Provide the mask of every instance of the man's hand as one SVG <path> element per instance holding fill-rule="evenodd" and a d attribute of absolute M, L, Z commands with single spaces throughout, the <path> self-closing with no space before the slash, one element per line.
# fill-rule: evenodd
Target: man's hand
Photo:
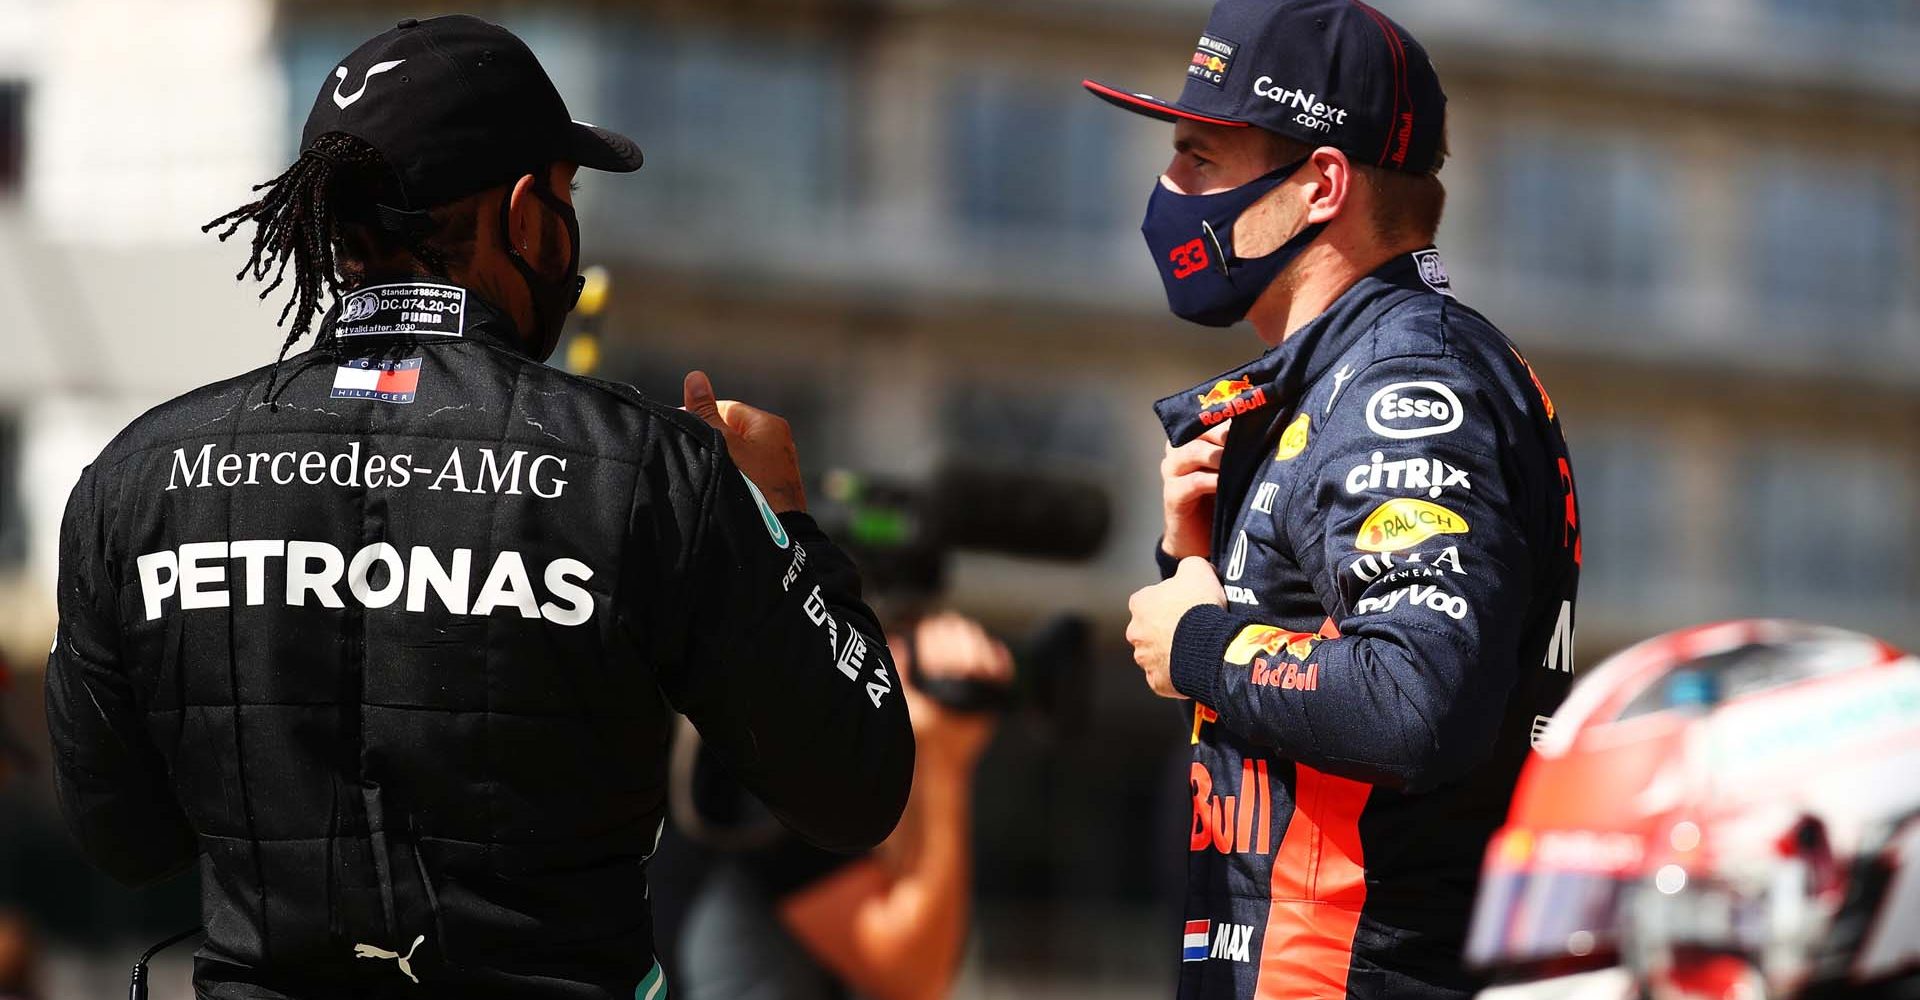
<path fill-rule="evenodd" d="M 774 512 L 805 511 L 806 503 L 798 465 L 797 452 L 788 422 L 776 415 L 734 400 L 717 399 L 709 379 L 703 371 L 695 370 L 686 375 L 683 385 L 684 409 L 721 431 L 733 462 L 763 494 Z"/>
<path fill-rule="evenodd" d="M 1014 666 L 1009 650 L 976 622 L 952 611 L 922 618 L 917 624 L 912 645 L 892 638 L 888 644 L 903 678 L 918 749 L 928 763 L 946 763 L 970 770 L 991 740 L 998 719 L 992 713 L 955 711 L 920 693 L 912 678 L 968 680 L 1004 686 L 1012 683 Z"/>
<path fill-rule="evenodd" d="M 1175 631 L 1182 617 L 1192 608 L 1210 603 L 1223 608 L 1227 607 L 1225 593 L 1211 566 L 1204 558 L 1190 557 L 1182 560 L 1175 575 L 1164 582 L 1139 590 L 1130 598 L 1129 607 L 1132 617 L 1125 636 L 1133 648 L 1135 661 L 1145 674 L 1148 685 L 1157 694 L 1166 698 L 1185 698 L 1172 685 L 1169 670 L 1171 647 Z"/>
<path fill-rule="evenodd" d="M 1168 444 L 1161 466 L 1163 485 L 1163 551 L 1176 558 L 1209 557 L 1211 531 L 1222 451 L 1230 421 L 1226 421 L 1178 449 Z"/>

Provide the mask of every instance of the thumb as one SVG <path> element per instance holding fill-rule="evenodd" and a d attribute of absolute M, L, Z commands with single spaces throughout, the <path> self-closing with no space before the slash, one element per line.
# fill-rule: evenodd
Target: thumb
<path fill-rule="evenodd" d="M 723 431 L 727 429 L 721 417 L 714 391 L 709 378 L 703 370 L 693 370 L 686 375 L 683 384 L 683 408 L 710 425 Z"/>
<path fill-rule="evenodd" d="M 1205 559 L 1195 556 L 1190 556 L 1181 560 L 1177 568 L 1176 575 L 1185 577 L 1202 576 L 1210 578 L 1214 576 L 1212 565 Z"/>

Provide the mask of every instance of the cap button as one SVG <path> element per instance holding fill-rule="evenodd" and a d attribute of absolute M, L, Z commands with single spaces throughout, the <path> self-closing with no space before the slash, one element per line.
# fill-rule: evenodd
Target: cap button
<path fill-rule="evenodd" d="M 414 18 L 405 18 L 398 22 L 396 27 L 401 30 L 410 29 L 417 27 L 419 23 L 418 19 Z"/>

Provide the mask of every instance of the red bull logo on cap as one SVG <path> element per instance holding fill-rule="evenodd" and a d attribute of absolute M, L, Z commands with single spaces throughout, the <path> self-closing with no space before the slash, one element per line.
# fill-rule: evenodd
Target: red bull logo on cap
<path fill-rule="evenodd" d="M 1203 34 L 1197 43 L 1188 70 L 1189 77 L 1206 83 L 1218 89 L 1222 88 L 1226 76 L 1238 46 L 1232 42 Z"/>

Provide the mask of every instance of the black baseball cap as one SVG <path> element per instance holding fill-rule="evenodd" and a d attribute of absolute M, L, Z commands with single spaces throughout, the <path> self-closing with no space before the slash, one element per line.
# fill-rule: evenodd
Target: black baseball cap
<path fill-rule="evenodd" d="M 1446 98 L 1426 51 L 1404 28 L 1360 0 L 1218 0 L 1193 53 L 1181 97 L 1176 102 L 1087 80 L 1082 84 L 1095 95 L 1125 109 L 1169 122 L 1183 118 L 1223 126 L 1261 128 L 1310 145 L 1338 147 L 1357 162 L 1414 173 L 1430 173 L 1438 166 L 1444 130 Z"/>
<path fill-rule="evenodd" d="M 625 173 L 642 166 L 642 152 L 629 137 L 572 118 L 554 85 L 529 48 L 507 29 L 471 15 L 449 15 L 424 20 L 408 19 L 357 47 L 323 81 L 302 133 L 303 151 L 323 134 L 344 131 L 378 149 L 396 174 L 410 210 L 430 207 L 507 182 L 554 161 Z"/>

